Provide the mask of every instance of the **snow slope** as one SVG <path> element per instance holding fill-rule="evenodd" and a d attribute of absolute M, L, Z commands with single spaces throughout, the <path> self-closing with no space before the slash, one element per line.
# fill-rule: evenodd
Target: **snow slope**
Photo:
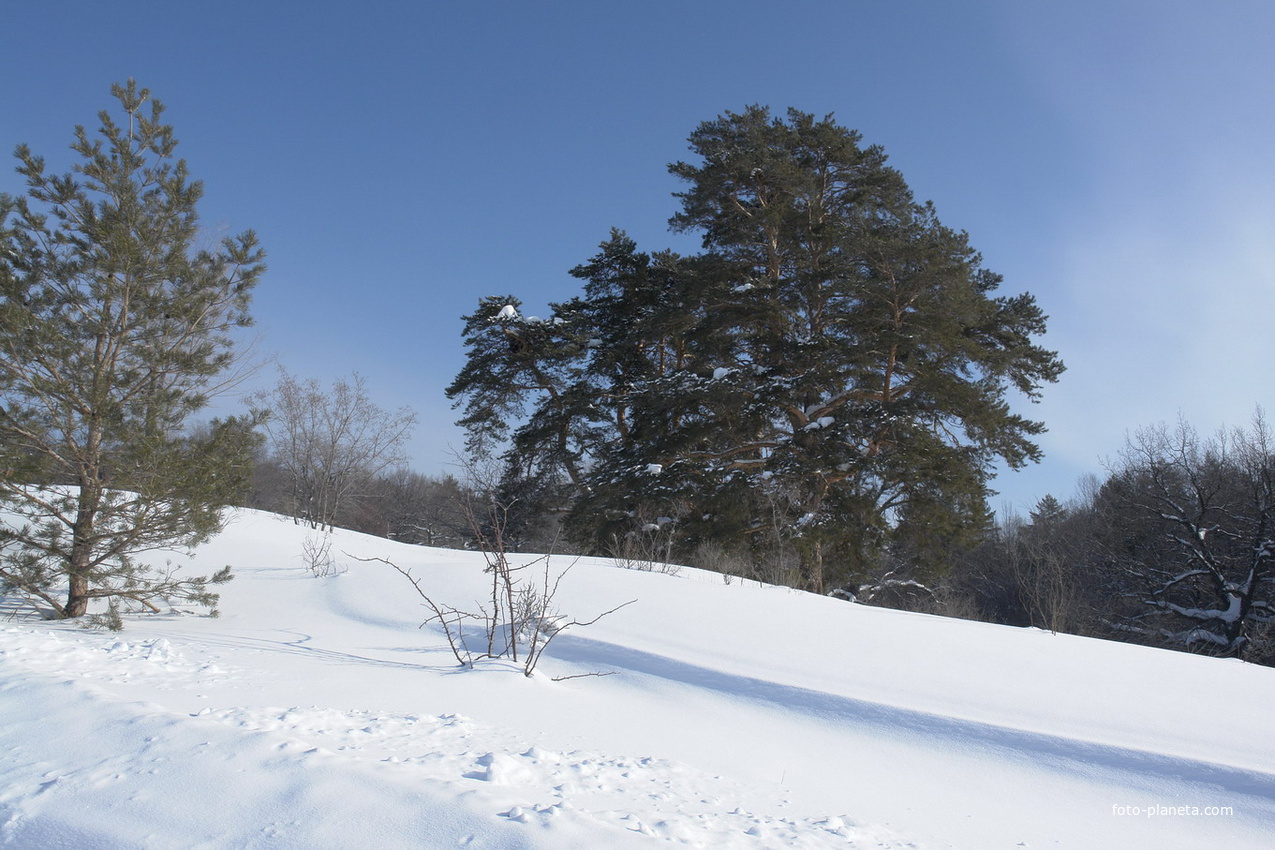
<path fill-rule="evenodd" d="M 0 840 L 12 847 L 365 847 L 618 848 L 675 845 L 742 848 L 1264 848 L 1275 845 L 1275 670 L 1087 639 L 876 609 L 687 569 L 676 576 L 620 569 L 603 560 L 580 560 L 564 580 L 556 600 L 563 613 L 585 619 L 633 598 L 636 602 L 591 626 L 562 633 L 532 679 L 503 661 L 460 670 L 435 627 L 417 628 L 425 614 L 411 586 L 388 566 L 354 559 L 384 556 L 413 571 L 436 598 L 464 607 L 483 596 L 482 560 L 473 553 L 412 547 L 344 531 L 333 537 L 345 573 L 316 579 L 301 562 L 305 530 L 269 514 L 238 510 L 226 531 L 194 555 L 192 568 L 206 573 L 231 563 L 238 577 L 224 589 L 221 618 L 176 614 L 132 618 L 116 636 L 14 616 L 0 623 Z"/>

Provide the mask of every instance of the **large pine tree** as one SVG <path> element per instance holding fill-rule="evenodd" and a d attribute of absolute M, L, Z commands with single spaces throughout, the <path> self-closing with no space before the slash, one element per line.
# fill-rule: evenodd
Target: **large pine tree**
<path fill-rule="evenodd" d="M 791 110 L 783 120 L 759 106 L 703 123 L 689 138 L 696 162 L 669 166 L 687 185 L 673 228 L 702 234 L 704 252 L 695 257 L 644 254 L 616 232 L 595 258 L 572 272 L 585 281 L 585 296 L 555 307 L 552 318 L 534 323 L 488 300 L 468 325 L 471 361 L 449 392 L 468 401 L 465 423 L 474 435 L 495 435 L 515 419 L 511 460 L 567 469 L 573 483 L 571 528 L 598 548 L 629 534 L 668 531 L 684 546 L 709 540 L 763 552 L 794 565 L 800 583 L 816 591 L 866 570 L 891 537 L 908 536 L 913 552 L 922 529 L 974 528 L 985 518 L 989 479 L 997 459 L 1016 467 L 1040 455 L 1031 438 L 1044 427 L 1012 412 L 1006 397 L 1011 387 L 1032 398 L 1063 369 L 1056 356 L 1032 343 L 1046 321 L 1030 295 L 996 297 L 1000 278 L 985 269 L 964 235 L 942 226 L 931 205 L 917 203 L 882 151 L 834 122 Z"/>
<path fill-rule="evenodd" d="M 250 294 L 265 266 L 251 231 L 203 250 L 196 209 L 203 185 L 190 180 L 171 128 L 161 121 L 163 105 L 131 81 L 112 87 L 122 112 L 118 120 L 104 110 L 98 135 L 77 126 L 72 149 L 80 158 L 70 174 L 53 174 L 25 145 L 17 147 L 18 169 L 28 187 L 24 197 L 0 197 L 0 498 L 11 516 L 0 531 L 0 584 L 41 601 L 52 616 L 80 617 L 95 598 L 156 609 L 161 599 L 185 599 L 211 606 L 217 600 L 206 585 L 230 577 L 227 569 L 210 579 L 150 569 L 137 559 L 142 552 L 194 545 L 220 527 L 220 509 L 248 483 L 256 438 L 250 419 L 230 418 L 193 431 L 187 427 L 190 417 L 205 406 L 235 360 L 231 331 L 248 323 Z"/>

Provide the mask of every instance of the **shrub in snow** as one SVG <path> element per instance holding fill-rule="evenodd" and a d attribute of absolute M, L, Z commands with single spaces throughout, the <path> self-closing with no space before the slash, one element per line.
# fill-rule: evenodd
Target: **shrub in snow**
<path fill-rule="evenodd" d="M 461 609 L 435 600 L 411 572 L 384 558 L 358 559 L 383 563 L 395 569 L 410 582 L 431 613 L 421 625 L 438 623 L 457 662 L 468 668 L 485 659 L 506 659 L 520 665 L 525 675 L 531 676 L 552 640 L 568 628 L 589 625 L 635 601 L 631 600 L 587 620 L 570 618 L 557 611 L 553 601 L 560 583 L 572 566 L 552 573 L 550 555 L 513 567 L 504 552 L 499 558 L 489 558 L 488 572 L 492 575 L 491 594 L 487 602 L 476 602 L 473 610 Z M 544 567 L 531 579 L 522 574 L 538 563 Z"/>
<path fill-rule="evenodd" d="M 531 676 L 552 639 L 570 627 L 589 625 L 632 602 L 627 602 L 585 621 L 567 617 L 557 610 L 554 601 L 560 584 L 575 562 L 555 572 L 550 554 L 516 565 L 507 549 L 507 532 L 513 515 L 511 502 L 501 498 L 501 490 L 484 477 L 475 464 L 468 468 L 474 488 L 464 507 L 475 543 L 484 556 L 490 581 L 488 597 L 468 610 L 435 600 L 413 574 L 384 558 L 363 559 L 386 563 L 410 581 L 431 614 L 422 625 L 438 622 L 459 665 L 472 666 L 479 660 L 501 658 L 520 664 L 526 676 Z"/>
<path fill-rule="evenodd" d="M 302 542 L 302 557 L 306 566 L 315 577 L 322 578 L 343 573 L 347 571 L 346 567 L 338 563 L 331 553 L 331 531 L 326 529 L 319 533 L 311 533 L 306 535 Z"/>

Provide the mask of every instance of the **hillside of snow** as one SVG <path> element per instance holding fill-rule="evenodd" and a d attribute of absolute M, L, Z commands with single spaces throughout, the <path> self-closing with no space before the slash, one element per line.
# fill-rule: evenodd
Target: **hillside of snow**
<path fill-rule="evenodd" d="M 487 593 L 482 557 L 475 553 L 414 547 L 338 530 L 331 549 L 344 572 L 317 579 L 302 562 L 307 530 L 274 515 L 238 510 L 226 530 L 188 560 L 197 573 L 233 565 L 218 619 L 189 613 L 128 617 L 126 631 L 114 635 L 35 619 L 11 604 L 0 633 L 0 845 L 23 848 L 398 848 L 650 848 L 679 845 L 715 848 L 1267 848 L 1275 845 L 1275 669 L 1088 639 L 879 609 L 684 568 L 676 575 L 622 569 L 604 559 L 580 559 L 563 579 L 554 602 L 563 614 L 583 619 L 636 600 L 591 626 L 561 633 L 531 678 L 506 661 L 459 669 L 438 626 L 419 627 L 427 614 L 410 583 L 374 556 L 408 568 L 435 599 L 470 608 Z"/>

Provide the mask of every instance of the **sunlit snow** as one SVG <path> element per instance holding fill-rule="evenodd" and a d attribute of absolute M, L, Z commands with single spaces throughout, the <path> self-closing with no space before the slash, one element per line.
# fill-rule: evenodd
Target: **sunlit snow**
<path fill-rule="evenodd" d="M 384 557 L 410 569 L 437 598 L 461 607 L 480 605 L 489 587 L 478 553 L 424 548 L 338 531 L 331 547 L 345 572 L 316 579 L 301 561 L 307 530 L 272 515 L 238 510 L 227 530 L 195 554 L 194 569 L 237 568 L 216 619 L 186 613 L 131 617 L 120 635 L 35 620 L 14 606 L 0 633 L 0 841 L 12 847 L 533 848 L 709 847 L 714 848 L 1267 848 L 1275 837 L 1275 738 L 1269 731 L 1275 669 L 1093 640 L 873 608 L 687 568 L 673 575 L 583 558 L 564 577 L 555 601 L 560 614 L 582 620 L 636 599 L 591 627 L 562 630 L 530 679 L 506 661 L 458 669 L 438 628 L 422 627 L 419 599 L 392 568 L 357 558 Z"/>

